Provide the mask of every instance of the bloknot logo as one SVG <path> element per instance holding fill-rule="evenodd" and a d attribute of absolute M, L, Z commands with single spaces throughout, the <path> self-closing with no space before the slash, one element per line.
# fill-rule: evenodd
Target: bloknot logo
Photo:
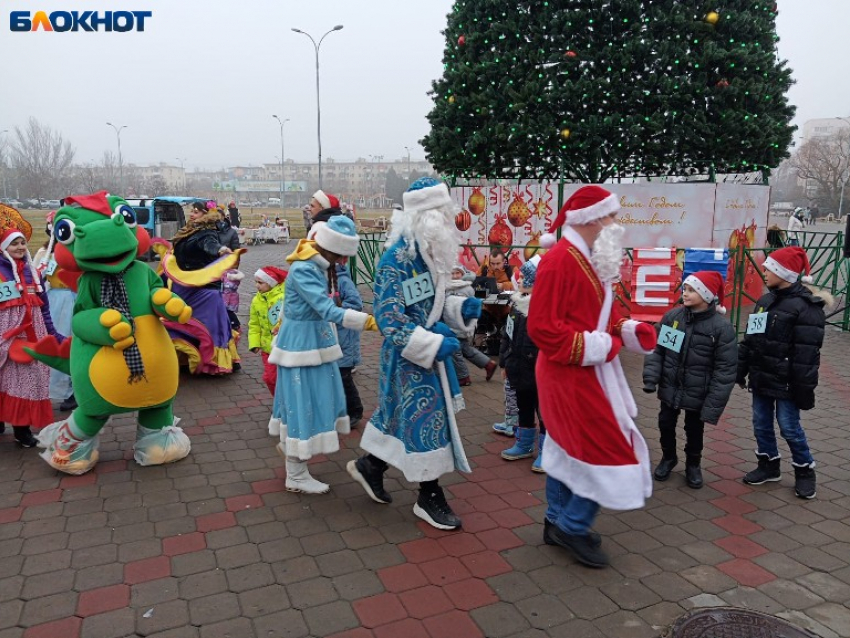
<path fill-rule="evenodd" d="M 39 11 L 11 11 L 10 16 L 10 31 L 15 32 L 33 32 L 37 31 L 56 32 L 75 32 L 79 31 L 96 32 L 100 31 L 113 32 L 145 31 L 145 19 L 152 17 L 152 11 L 72 11 L 60 10 L 51 12 Z"/>

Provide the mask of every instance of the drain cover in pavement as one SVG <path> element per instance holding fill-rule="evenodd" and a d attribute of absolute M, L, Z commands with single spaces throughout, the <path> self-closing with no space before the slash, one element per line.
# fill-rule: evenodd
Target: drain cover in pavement
<path fill-rule="evenodd" d="M 818 638 L 813 634 L 790 624 L 779 618 L 753 611 L 734 608 L 711 608 L 689 613 L 676 621 L 669 638 Z"/>

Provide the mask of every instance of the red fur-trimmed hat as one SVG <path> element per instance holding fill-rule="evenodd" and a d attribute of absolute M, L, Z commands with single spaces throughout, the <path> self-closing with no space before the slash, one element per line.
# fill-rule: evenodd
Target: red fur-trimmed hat
<path fill-rule="evenodd" d="M 557 240 L 554 232 L 565 223 L 569 225 L 583 225 L 607 216 L 621 208 L 616 195 L 597 185 L 589 185 L 580 188 L 565 202 L 555 219 L 550 226 L 547 233 L 541 237 L 540 244 L 543 248 L 551 248 Z"/>
<path fill-rule="evenodd" d="M 724 315 L 726 311 L 722 305 L 725 282 L 723 277 L 720 273 L 713 271 L 698 271 L 688 276 L 683 282 L 683 286 L 688 285 L 705 301 L 710 304 L 717 302 L 717 311 Z"/>
<path fill-rule="evenodd" d="M 317 190 L 312 196 L 322 207 L 322 209 L 336 208 L 340 207 L 339 199 L 333 195 L 327 194 L 321 190 Z"/>
<path fill-rule="evenodd" d="M 262 281 L 272 287 L 274 287 L 285 281 L 288 275 L 288 272 L 282 269 L 272 266 L 266 266 L 257 270 L 254 275 L 255 279 Z"/>
<path fill-rule="evenodd" d="M 802 283 L 812 283 L 813 279 L 810 275 L 810 263 L 806 252 L 801 248 L 797 246 L 788 246 L 775 251 L 769 255 L 762 266 L 782 279 L 791 283 L 796 283 L 801 274 L 805 273 L 802 279 Z"/>

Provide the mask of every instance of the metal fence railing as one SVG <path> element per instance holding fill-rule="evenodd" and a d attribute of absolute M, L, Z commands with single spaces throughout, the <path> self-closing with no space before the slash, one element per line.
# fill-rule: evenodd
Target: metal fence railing
<path fill-rule="evenodd" d="M 806 250 L 810 263 L 814 286 L 829 292 L 836 301 L 827 311 L 827 323 L 844 331 L 850 330 L 850 258 L 844 257 L 844 232 L 817 232 L 799 231 L 798 235 L 801 247 Z M 731 278 L 731 294 L 727 296 L 726 303 L 730 319 L 738 332 L 742 332 L 746 325 L 746 319 L 757 298 L 747 292 L 747 280 L 755 273 L 760 273 L 763 259 L 777 248 L 770 247 L 746 247 L 740 245 L 730 252 Z M 386 233 L 368 233 L 360 235 L 361 240 L 357 256 L 351 260 L 351 271 L 355 284 L 373 288 L 378 263 L 383 252 L 386 239 Z M 485 254 L 490 245 L 461 245 L 458 251 L 471 250 L 475 262 L 480 263 L 479 252 Z M 624 287 L 618 287 L 618 294 L 627 308 L 629 304 L 629 290 Z M 526 250 L 525 245 L 503 247 L 506 253 Z M 632 261 L 632 249 L 626 249 L 627 260 Z"/>

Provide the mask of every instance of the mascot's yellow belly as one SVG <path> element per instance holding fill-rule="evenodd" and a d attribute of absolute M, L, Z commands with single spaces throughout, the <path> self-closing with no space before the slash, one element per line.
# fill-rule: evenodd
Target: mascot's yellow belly
<path fill-rule="evenodd" d="M 122 352 L 109 347 L 101 347 L 92 360 L 89 370 L 92 385 L 104 400 L 121 408 L 136 409 L 160 405 L 170 400 L 175 396 L 178 385 L 179 370 L 177 358 L 173 345 L 167 332 L 157 317 L 153 315 L 146 315 L 135 318 L 135 335 L 145 368 L 145 379 L 132 384 L 128 383 L 129 371 Z"/>

